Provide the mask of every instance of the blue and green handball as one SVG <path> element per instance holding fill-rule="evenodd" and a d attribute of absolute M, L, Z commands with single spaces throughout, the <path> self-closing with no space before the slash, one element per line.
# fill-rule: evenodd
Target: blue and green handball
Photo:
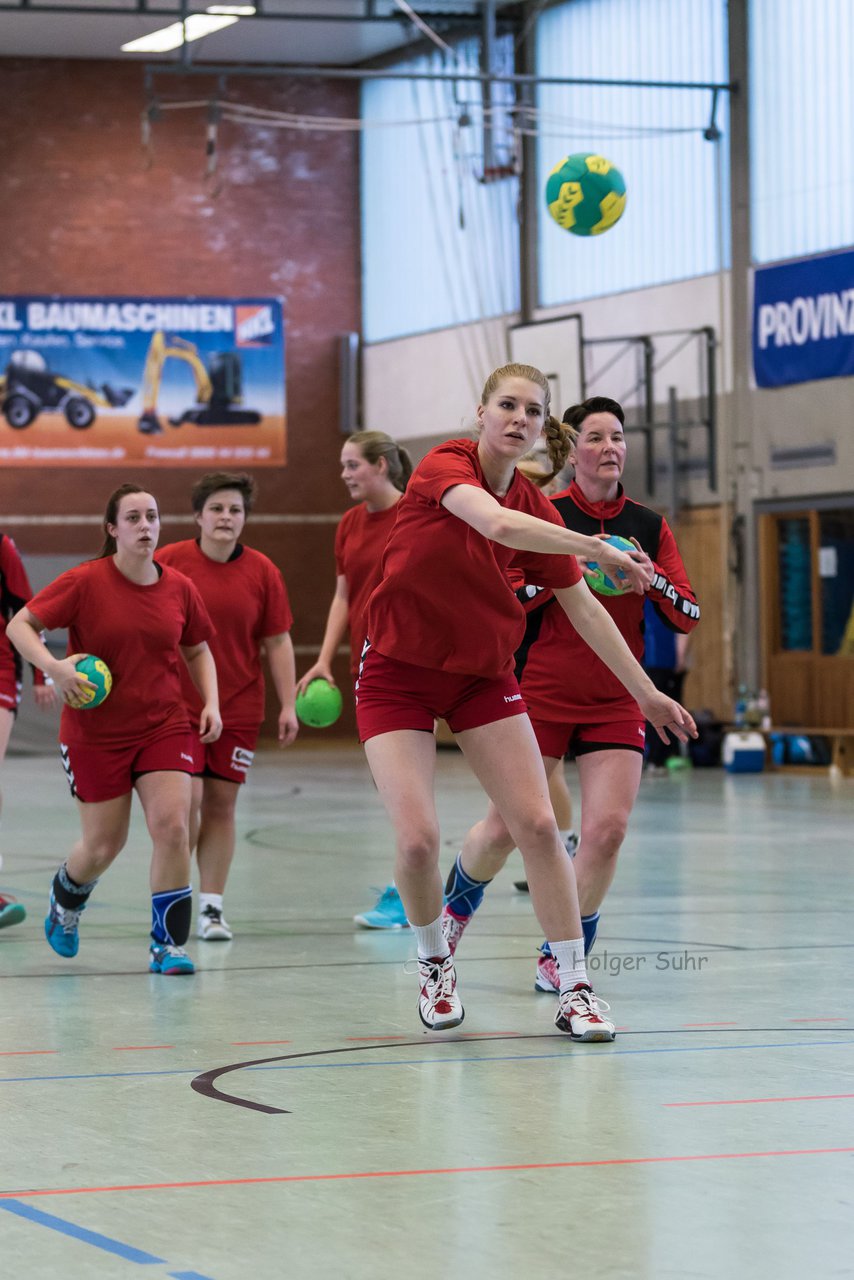
<path fill-rule="evenodd" d="M 295 706 L 297 716 L 304 725 L 316 728 L 325 728 L 335 723 L 341 715 L 343 703 L 340 690 L 323 678 L 319 677 L 310 682 L 305 689 L 297 695 Z"/>
<path fill-rule="evenodd" d="M 109 696 L 112 686 L 112 676 L 109 668 L 103 660 L 93 655 L 86 655 L 75 664 L 77 671 L 97 687 L 94 692 L 87 690 L 81 694 L 82 705 L 76 709 L 87 710 L 99 706 Z"/>
<path fill-rule="evenodd" d="M 626 186 L 620 171 L 606 158 L 598 154 L 576 153 L 563 158 L 551 171 L 546 182 L 545 198 L 549 212 L 558 225 L 575 235 L 584 236 L 599 235 L 613 227 L 622 215 L 626 205 Z"/>
<path fill-rule="evenodd" d="M 604 596 L 619 596 L 627 593 L 632 590 L 624 572 L 619 569 L 614 578 L 595 561 L 588 561 L 583 570 L 585 578 L 589 586 L 597 593 Z M 618 535 L 610 535 L 602 540 L 616 549 L 628 552 L 632 552 L 637 550 L 633 543 Z"/>

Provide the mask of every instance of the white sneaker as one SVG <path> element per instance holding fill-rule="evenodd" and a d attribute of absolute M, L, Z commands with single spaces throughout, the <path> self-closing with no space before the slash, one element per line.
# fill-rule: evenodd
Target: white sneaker
<path fill-rule="evenodd" d="M 609 1042 L 615 1039 L 616 1030 L 614 1023 L 603 1016 L 611 1008 L 606 1002 L 598 1000 L 591 988 L 586 985 L 579 984 L 571 991 L 561 992 L 559 996 L 559 1006 L 555 1021 L 557 1029 L 569 1035 L 571 1039 L 581 1042 Z"/>
<path fill-rule="evenodd" d="M 233 934 L 220 909 L 209 904 L 199 915 L 197 923 L 197 935 L 200 939 L 210 941 L 229 941 L 233 939 Z"/>
<path fill-rule="evenodd" d="M 419 980 L 421 985 L 419 1000 L 419 1015 L 423 1024 L 430 1030 L 445 1030 L 458 1026 L 464 1019 L 464 1010 L 456 990 L 456 977 L 453 957 L 449 955 L 444 959 L 418 959 Z"/>

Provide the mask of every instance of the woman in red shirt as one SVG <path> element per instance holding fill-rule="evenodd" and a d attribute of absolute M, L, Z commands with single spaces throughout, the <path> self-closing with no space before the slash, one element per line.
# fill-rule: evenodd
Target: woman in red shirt
<path fill-rule="evenodd" d="M 549 779 L 561 769 L 565 754 L 576 759 L 582 799 L 581 837 L 575 860 L 586 952 L 593 946 L 599 920 L 599 909 L 612 880 L 641 778 L 645 738 L 645 718 L 639 701 L 587 647 L 567 616 L 548 595 L 524 589 L 530 611 L 525 647 L 517 656 L 517 672 Z M 643 656 L 644 602 L 648 599 L 666 625 L 678 634 L 688 634 L 699 622 L 700 611 L 673 535 L 663 516 L 627 498 L 620 483 L 626 457 L 623 408 L 614 400 L 596 396 L 567 410 L 563 418 L 575 437 L 569 457 L 576 474 L 570 485 L 550 499 L 566 527 L 589 534 L 621 535 L 643 549 L 641 560 L 651 576 L 645 596 L 632 593 L 600 599 L 638 662 Z M 489 881 L 500 871 L 515 843 L 497 806 L 491 804 L 486 818 L 470 830 L 447 884 L 445 914 L 450 949 L 454 951 Z M 537 991 L 558 992 L 559 969 L 547 943 L 542 946 L 535 982 Z"/>
<path fill-rule="evenodd" d="M 0 768 L 4 761 L 21 696 L 22 674 L 20 657 L 9 641 L 6 632 L 7 621 L 30 599 L 31 591 L 23 563 L 12 538 L 0 532 Z M 38 668 L 33 667 L 33 692 L 36 704 L 42 710 L 48 710 L 55 704 L 56 696 L 54 689 Z M 0 929 L 21 922 L 27 917 L 24 906 L 9 895 L 0 894 Z"/>
<path fill-rule="evenodd" d="M 337 527 L 335 541 L 336 584 L 318 659 L 299 681 L 298 689 L 303 690 L 314 678 L 323 678 L 333 685 L 332 660 L 349 629 L 352 675 L 355 682 L 366 633 L 366 611 L 369 598 L 382 577 L 382 559 L 388 537 L 395 522 L 397 506 L 412 473 L 412 464 L 408 452 L 386 434 L 378 431 L 362 431 L 349 436 L 341 451 L 342 478 L 351 496 L 358 504 L 345 513 Z M 407 927 L 406 915 L 396 886 L 392 883 L 385 886 L 373 908 L 353 918 L 362 928 L 396 930 Z"/>
<path fill-rule="evenodd" d="M 214 630 L 197 590 L 182 574 L 153 562 L 161 522 L 155 498 L 135 484 L 124 484 L 110 496 L 104 520 L 105 540 L 100 556 L 65 573 L 31 599 L 8 624 L 8 636 L 23 657 L 52 678 L 64 703 L 60 727 L 61 756 L 81 819 L 82 836 L 54 878 L 44 932 L 57 954 L 73 958 L 79 947 L 78 920 L 100 875 L 111 865 L 127 840 L 133 790 L 139 795 L 153 846 L 151 865 L 152 923 L 149 968 L 153 973 L 192 974 L 194 967 L 184 948 L 190 929 L 189 842 L 190 776 L 193 771 L 193 734 L 182 695 L 180 669 L 185 662 L 204 701 L 196 728 L 202 742 L 215 741 L 221 731 L 214 663 L 206 642 Z M 112 672 L 113 690 L 100 706 L 86 707 L 96 687 L 76 670 L 76 662 L 89 653 L 103 660 Z M 69 628 L 69 655 L 55 660 L 40 637 L 41 630 Z"/>
<path fill-rule="evenodd" d="M 458 1025 L 464 1016 L 443 925 L 438 826 L 434 796 L 435 744 L 432 731 L 435 717 L 445 718 L 487 793 L 499 807 L 524 857 L 533 905 L 558 960 L 561 990 L 555 1025 L 576 1040 L 612 1040 L 615 1032 L 587 981 L 574 869 L 561 843 L 550 804 L 542 760 L 513 671 L 513 656 L 524 633 L 524 612 L 508 582 L 508 570 L 517 570 L 527 582 L 551 589 L 581 635 L 637 699 L 649 720 L 683 738 L 695 730 L 688 712 L 654 688 L 603 607 L 583 583 L 575 555 L 597 560 L 613 572 L 623 570 L 633 590 L 642 594 L 652 579 L 638 552 L 627 554 L 566 528 L 552 504 L 516 470 L 516 464 L 544 431 L 555 474 L 565 461 L 570 443 L 566 428 L 548 415 L 550 394 L 547 377 L 530 366 L 512 364 L 495 371 L 486 382 L 477 411 L 477 441 L 453 440 L 432 450 L 414 471 L 386 549 L 383 580 L 368 603 L 368 639 L 357 685 L 357 716 L 369 764 L 397 835 L 396 880 L 417 942 L 420 980 L 419 1015 L 427 1028 L 442 1030 Z"/>
<path fill-rule="evenodd" d="M 281 748 L 290 745 L 296 738 L 294 650 L 290 634 L 293 619 L 282 574 L 267 556 L 239 542 L 254 497 L 255 483 L 249 474 L 218 472 L 204 475 L 192 489 L 192 504 L 200 536 L 166 546 L 157 552 L 157 562 L 179 570 L 195 584 L 216 629 L 210 645 L 217 671 L 223 732 L 215 743 L 197 743 L 191 819 L 191 847 L 195 849 L 200 879 L 197 936 L 206 941 L 230 941 L 234 935 L 223 913 L 223 896 L 236 844 L 235 813 L 239 787 L 247 779 L 264 714 L 265 694 L 261 655 L 264 651 L 279 704 L 277 735 Z M 198 715 L 201 700 L 186 670 L 181 673 L 184 696 L 190 716 Z"/>

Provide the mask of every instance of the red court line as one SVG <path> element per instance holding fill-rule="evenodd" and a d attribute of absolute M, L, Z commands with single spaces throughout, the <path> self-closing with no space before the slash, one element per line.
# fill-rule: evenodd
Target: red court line
<path fill-rule="evenodd" d="M 172 1049 L 176 1047 L 173 1045 L 131 1045 L 127 1046 L 113 1046 L 113 1051 L 132 1051 L 149 1050 Z"/>
<path fill-rule="evenodd" d="M 0 1056 L 14 1056 L 37 1055 L 54 1054 L 60 1051 L 52 1050 L 22 1050 L 18 1051 L 0 1051 Z"/>
<path fill-rule="evenodd" d="M 695 1023 L 681 1024 L 683 1028 L 715 1027 L 738 1026 L 738 1022 L 697 1022 Z"/>
<path fill-rule="evenodd" d="M 854 1098 L 854 1092 L 828 1095 L 803 1095 L 787 1097 L 774 1097 L 700 1101 L 692 1102 L 676 1102 L 662 1104 L 668 1107 L 684 1107 L 738 1105 L 754 1103 L 771 1103 L 842 1099 Z"/>
<path fill-rule="evenodd" d="M 840 1022 L 845 1021 L 845 1019 L 841 1017 L 825 1017 L 821 1018 L 814 1017 L 810 1018 L 805 1018 L 789 1019 L 790 1022 L 795 1023 L 820 1022 L 822 1023 L 835 1021 Z"/>
<path fill-rule="evenodd" d="M 229 1042 L 234 1046 L 274 1045 L 286 1044 L 290 1044 L 291 1040 L 264 1040 L 260 1041 L 240 1042 Z"/>
<path fill-rule="evenodd" d="M 564 1162 L 543 1162 L 478 1166 L 292 1175 L 158 1183 L 48 1189 L 28 1189 L 0 1191 L 0 1198 L 24 1199 L 38 1197 L 114 1192 L 168 1190 L 331 1181 L 379 1179 L 391 1178 L 564 1169 L 578 1169 L 743 1159 L 854 1153 L 854 1147 L 849 1147 L 699 1154 L 678 1156 L 634 1157 Z"/>

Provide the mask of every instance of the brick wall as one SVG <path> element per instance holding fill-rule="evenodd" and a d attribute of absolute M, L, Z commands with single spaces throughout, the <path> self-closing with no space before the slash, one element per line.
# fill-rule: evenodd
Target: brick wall
<path fill-rule="evenodd" d="M 221 124 L 216 195 L 205 181 L 205 116 L 199 111 L 167 111 L 154 125 L 151 161 L 141 147 L 140 120 L 145 101 L 142 67 L 109 62 L 0 60 L 4 118 L 0 141 L 0 288 L 8 294 L 282 296 L 285 304 L 288 428 L 288 466 L 258 469 L 259 512 L 312 516 L 344 511 L 348 500 L 339 479 L 337 334 L 359 328 L 358 142 L 355 133 L 315 133 Z M 154 491 L 164 512 L 187 511 L 189 487 L 198 473 L 190 469 L 123 469 L 0 470 L 0 518 L 23 552 L 93 555 L 99 545 L 98 530 L 91 525 L 14 525 L 9 514 L 89 515 L 102 512 L 107 494 L 125 479 L 142 481 Z M 247 540 L 273 558 L 285 575 L 295 610 L 294 643 L 318 646 L 334 581 L 332 522 L 249 525 Z M 348 117 L 358 115 L 357 88 L 323 80 L 233 79 L 229 91 L 242 101 L 286 111 Z M 161 78 L 157 88 L 169 99 L 204 98 L 215 90 L 214 80 Z M 165 523 L 162 541 L 190 536 L 189 526 Z M 352 729 L 349 714 L 340 730 Z"/>

